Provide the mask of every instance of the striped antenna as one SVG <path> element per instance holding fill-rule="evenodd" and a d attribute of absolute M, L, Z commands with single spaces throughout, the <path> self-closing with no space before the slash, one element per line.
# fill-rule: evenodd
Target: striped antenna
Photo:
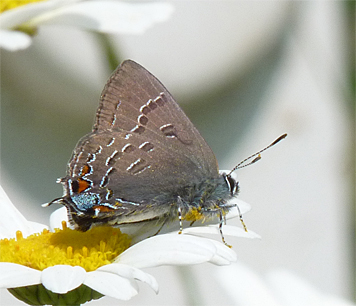
<path fill-rule="evenodd" d="M 231 170 L 227 176 L 229 176 L 236 170 L 250 165 L 253 164 L 261 159 L 261 155 L 260 154 L 265 151 L 271 147 L 275 145 L 282 140 L 287 137 L 287 134 L 283 134 L 274 141 L 269 145 L 261 150 L 253 154 L 242 161 Z M 255 157 L 252 161 L 246 164 L 244 164 L 252 158 Z"/>

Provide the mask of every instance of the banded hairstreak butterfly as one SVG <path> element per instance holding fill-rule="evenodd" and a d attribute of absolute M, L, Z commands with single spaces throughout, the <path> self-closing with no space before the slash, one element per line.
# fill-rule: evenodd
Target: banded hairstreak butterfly
<path fill-rule="evenodd" d="M 183 220 L 194 221 L 217 217 L 220 222 L 220 232 L 223 239 L 221 227 L 229 210 L 237 205 L 226 203 L 238 194 L 238 184 L 230 174 L 251 158 L 257 156 L 250 164 L 259 159 L 259 153 L 286 137 L 285 133 L 269 146 L 245 160 L 228 173 L 219 174 L 217 162 L 214 153 L 165 87 L 149 72 L 134 61 L 125 60 L 114 72 L 107 82 L 102 92 L 92 132 L 80 139 L 74 150 L 67 167 L 67 175 L 59 180 L 64 189 L 64 195 L 47 204 L 57 203 L 65 205 L 71 225 L 78 230 L 85 231 L 96 225 L 120 226 L 137 224 L 143 222 L 155 222 L 158 227 L 170 222 L 179 221 L 181 233 Z"/>

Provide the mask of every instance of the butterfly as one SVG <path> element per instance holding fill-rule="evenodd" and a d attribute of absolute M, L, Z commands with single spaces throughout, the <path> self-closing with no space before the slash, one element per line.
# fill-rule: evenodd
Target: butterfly
<path fill-rule="evenodd" d="M 52 201 L 48 205 L 55 203 L 64 205 L 67 209 L 70 224 L 78 230 L 85 231 L 94 226 L 103 225 L 117 226 L 132 225 L 148 222 L 162 226 L 167 223 L 179 221 L 181 233 L 183 220 L 191 222 L 208 220 L 218 217 L 222 239 L 225 243 L 221 228 L 226 215 L 237 204 L 228 204 L 238 194 L 239 184 L 231 175 L 241 164 L 228 173 L 219 173 L 218 166 L 214 153 L 198 131 L 161 82 L 143 67 L 131 60 L 126 60 L 115 70 L 107 82 L 102 92 L 92 132 L 79 139 L 68 164 L 66 177 L 59 179 L 64 189 L 63 196 Z M 270 147 L 286 136 L 282 134 Z"/>

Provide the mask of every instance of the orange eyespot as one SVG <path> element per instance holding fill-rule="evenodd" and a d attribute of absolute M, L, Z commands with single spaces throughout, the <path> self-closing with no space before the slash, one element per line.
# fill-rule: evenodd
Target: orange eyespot
<path fill-rule="evenodd" d="M 77 180 L 78 184 L 78 188 L 77 192 L 80 193 L 84 191 L 85 190 L 90 187 L 90 183 L 87 181 L 83 179 L 79 179 Z"/>
<path fill-rule="evenodd" d="M 87 175 L 90 171 L 91 170 L 88 164 L 87 164 L 83 166 L 81 170 L 81 174 L 79 175 L 84 176 L 86 173 Z"/>
<path fill-rule="evenodd" d="M 93 206 L 93 208 L 95 211 L 106 212 L 112 212 L 115 210 L 109 207 L 105 206 L 95 205 L 97 206 Z"/>

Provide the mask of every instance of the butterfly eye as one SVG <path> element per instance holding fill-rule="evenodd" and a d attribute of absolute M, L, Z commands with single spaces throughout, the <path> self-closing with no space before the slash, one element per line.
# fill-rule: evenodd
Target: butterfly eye
<path fill-rule="evenodd" d="M 227 175 L 226 174 L 225 179 L 227 184 L 229 188 L 231 195 L 233 195 L 237 192 L 238 186 L 238 182 L 235 181 L 231 176 Z"/>

